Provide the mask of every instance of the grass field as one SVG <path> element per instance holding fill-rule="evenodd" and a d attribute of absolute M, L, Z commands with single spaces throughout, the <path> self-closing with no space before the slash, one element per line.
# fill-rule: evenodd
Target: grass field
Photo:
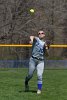
<path fill-rule="evenodd" d="M 41 95 L 37 95 L 36 93 L 37 87 L 37 77 L 36 72 L 35 72 L 33 77 L 31 81 L 29 83 L 30 87 L 30 91 L 28 92 L 24 92 L 24 80 L 27 72 L 27 68 L 8 68 L 10 69 L 6 68 L 0 68 L 0 100 L 67 100 L 67 70 L 61 70 L 63 69 L 57 70 L 58 69 L 54 70 L 47 70 L 47 68 L 44 72 L 43 77 L 43 84 L 42 93 Z"/>

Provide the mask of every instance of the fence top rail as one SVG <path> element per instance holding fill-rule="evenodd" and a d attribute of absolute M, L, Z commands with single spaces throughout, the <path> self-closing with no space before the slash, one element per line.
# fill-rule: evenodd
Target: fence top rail
<path fill-rule="evenodd" d="M 0 47 L 31 47 L 33 45 L 27 44 L 0 44 Z M 52 48 L 67 48 L 67 43 L 66 45 L 62 44 L 54 44 L 49 46 Z"/>

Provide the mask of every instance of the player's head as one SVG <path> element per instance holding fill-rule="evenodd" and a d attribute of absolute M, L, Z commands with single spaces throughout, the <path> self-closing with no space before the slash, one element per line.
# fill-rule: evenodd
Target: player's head
<path fill-rule="evenodd" d="M 45 37 L 45 32 L 41 30 L 38 32 L 38 35 L 41 40 L 42 39 Z"/>

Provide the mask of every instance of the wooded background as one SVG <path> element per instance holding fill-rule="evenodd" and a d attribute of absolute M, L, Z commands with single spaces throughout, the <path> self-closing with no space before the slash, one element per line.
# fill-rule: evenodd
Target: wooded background
<path fill-rule="evenodd" d="M 51 42 L 51 44 L 67 44 L 67 0 L 0 0 L 0 44 L 29 44 L 29 36 L 32 35 L 37 35 L 37 32 L 41 29 L 43 29 L 46 33 L 46 39 L 50 40 Z M 25 47 L 0 47 L 0 60 L 11 60 L 15 59 L 19 60 L 21 59 L 25 59 L 29 58 L 31 52 L 31 48 Z M 48 58 L 53 58 L 66 59 L 67 57 L 67 48 L 50 48 L 50 54 Z M 30 13 L 30 9 L 33 8 L 35 11 L 35 13 Z"/>

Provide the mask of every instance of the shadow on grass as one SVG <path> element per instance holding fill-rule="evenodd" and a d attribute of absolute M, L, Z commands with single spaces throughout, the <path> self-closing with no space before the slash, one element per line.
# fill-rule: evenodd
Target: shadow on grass
<path fill-rule="evenodd" d="M 20 90 L 19 93 L 23 92 L 28 93 L 26 92 L 30 93 L 29 92 L 33 93 L 37 93 L 37 91 L 35 90 L 31 90 L 27 91 L 23 90 Z"/>

